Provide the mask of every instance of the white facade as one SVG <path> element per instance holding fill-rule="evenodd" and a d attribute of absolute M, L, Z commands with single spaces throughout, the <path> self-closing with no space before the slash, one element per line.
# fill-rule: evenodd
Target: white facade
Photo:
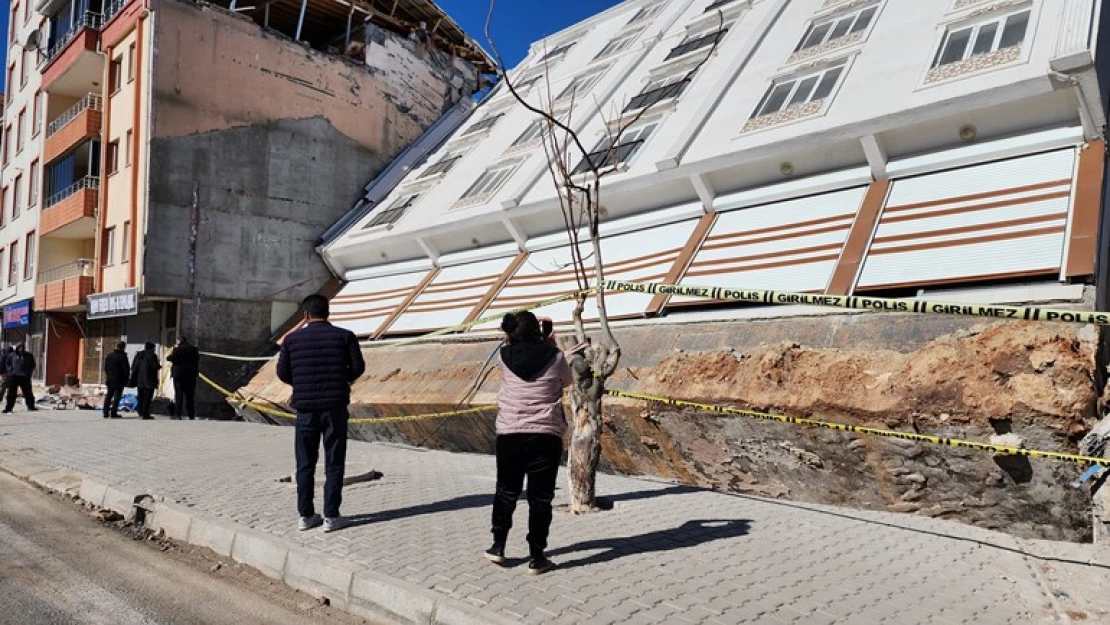
<path fill-rule="evenodd" d="M 1083 0 L 629 0 L 542 42 L 508 76 L 529 101 L 555 110 L 577 130 L 588 151 L 597 149 L 609 126 L 638 115 L 640 105 L 655 102 L 624 135 L 625 159 L 602 182 L 607 234 L 606 263 L 610 277 L 661 280 L 669 275 L 696 284 L 810 291 L 834 290 L 838 268 L 860 245 L 865 256 L 849 279 L 851 292 L 977 282 L 1025 276 L 1064 280 L 1073 221 L 1078 156 L 1088 141 L 1101 139 L 1105 122 L 1094 65 L 1101 1 Z M 336 303 L 350 300 L 364 278 L 395 287 L 399 301 L 378 301 L 373 323 L 357 306 L 344 314 L 364 321 L 361 334 L 406 333 L 443 327 L 573 290 L 567 240 L 534 114 L 518 104 L 502 83 L 459 130 L 356 225 L 320 250 L 338 276 L 351 282 Z M 617 317 L 661 312 L 659 307 L 626 295 L 613 299 Z M 849 237 L 867 217 L 876 222 L 863 241 Z M 703 240 L 691 240 L 696 224 L 711 219 Z M 865 198 L 875 194 L 875 214 L 865 217 Z M 395 312 L 392 323 L 370 330 Z"/>
<path fill-rule="evenodd" d="M 23 46 L 30 35 L 41 26 L 42 17 L 35 11 L 31 0 L 24 0 L 11 4 L 10 20 L 7 47 L 7 83 L 6 106 L 3 117 L 4 141 L 2 148 L 4 156 L 0 184 L 3 191 L 2 218 L 0 222 L 0 306 L 33 298 L 38 268 L 37 229 L 44 199 L 42 195 L 43 166 L 41 156 L 42 134 L 45 127 L 45 100 L 40 91 L 41 75 L 37 69 L 40 57 L 34 45 L 28 50 Z"/>

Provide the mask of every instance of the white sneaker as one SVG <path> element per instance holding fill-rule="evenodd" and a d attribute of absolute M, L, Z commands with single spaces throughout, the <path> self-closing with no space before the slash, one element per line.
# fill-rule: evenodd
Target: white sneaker
<path fill-rule="evenodd" d="M 298 525 L 298 531 L 305 531 L 319 526 L 324 522 L 322 518 L 319 514 L 317 514 L 310 517 L 300 517 Z"/>
<path fill-rule="evenodd" d="M 341 529 L 347 526 L 347 521 L 341 517 L 337 517 L 333 518 L 325 518 L 323 521 L 323 532 L 330 532 Z"/>

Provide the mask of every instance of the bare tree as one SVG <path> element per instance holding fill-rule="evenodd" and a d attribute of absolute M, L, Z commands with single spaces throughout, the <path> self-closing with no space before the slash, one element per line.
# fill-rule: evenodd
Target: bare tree
<path fill-rule="evenodd" d="M 596 286 L 606 280 L 600 224 L 604 211 L 601 201 L 602 179 L 620 169 L 624 156 L 623 135 L 642 119 L 652 106 L 644 106 L 632 116 L 622 116 L 622 108 L 611 116 L 601 109 L 601 103 L 593 102 L 594 109 L 605 122 L 606 136 L 596 150 L 588 150 L 573 127 L 577 93 L 572 93 L 566 110 L 558 110 L 550 86 L 549 60 L 545 57 L 546 99 L 538 105 L 526 101 L 510 77 L 491 33 L 491 26 L 496 0 L 490 0 L 484 33 L 493 51 L 502 80 L 516 101 L 537 116 L 549 172 L 557 195 L 570 245 L 571 261 L 578 288 L 573 315 L 574 338 L 584 349 L 569 354 L 568 360 L 575 377 L 569 395 L 572 412 L 572 436 L 568 457 L 568 468 L 572 515 L 597 511 L 596 474 L 601 455 L 602 405 L 608 379 L 617 371 L 621 356 L 621 348 L 612 331 L 606 304 L 606 292 Z M 596 340 L 588 334 L 583 316 L 590 297 L 596 303 L 598 322 Z M 687 82 L 713 54 L 723 32 L 724 16 L 718 9 L 719 27 L 713 45 L 706 57 L 684 77 Z"/>

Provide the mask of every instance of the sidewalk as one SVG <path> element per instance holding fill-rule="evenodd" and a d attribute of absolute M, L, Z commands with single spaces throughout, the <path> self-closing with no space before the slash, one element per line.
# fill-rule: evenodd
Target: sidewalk
<path fill-rule="evenodd" d="M 578 518 L 557 512 L 552 531 L 551 557 L 560 568 L 542 577 L 528 577 L 524 565 L 527 504 L 521 501 L 508 555 L 522 559 L 502 570 L 480 557 L 489 542 L 488 517 L 495 472 L 492 458 L 355 442 L 349 445 L 348 465 L 380 470 L 383 479 L 346 487 L 342 512 L 354 519 L 354 527 L 330 534 L 295 530 L 294 485 L 277 481 L 292 474 L 292 429 L 230 422 L 105 420 L 96 412 L 41 412 L 0 417 L 0 468 L 124 508 L 143 494 L 149 520 L 175 537 L 223 551 L 284 581 L 364 614 L 435 623 L 760 623 L 849 624 L 1110 622 L 1110 596 L 1103 585 L 1110 574 L 1110 550 L 1093 546 L 1031 541 L 935 519 L 770 500 L 699 490 L 643 479 L 599 476 L 599 492 L 617 501 L 614 511 Z M 567 501 L 562 488 L 555 503 Z"/>

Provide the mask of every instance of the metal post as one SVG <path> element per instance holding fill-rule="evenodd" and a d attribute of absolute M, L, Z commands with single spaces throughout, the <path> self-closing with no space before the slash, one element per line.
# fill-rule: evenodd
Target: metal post
<path fill-rule="evenodd" d="M 269 28 L 270 3 L 267 3 L 264 8 L 264 24 L 263 22 L 264 27 Z"/>
<path fill-rule="evenodd" d="M 355 8 L 353 2 L 352 4 L 347 19 L 346 32 L 345 49 L 350 46 L 351 40 L 351 29 L 353 16 Z"/>
<path fill-rule="evenodd" d="M 307 6 L 307 0 L 302 0 L 302 3 L 296 31 L 295 40 L 300 42 L 301 38 L 302 28 Z"/>

